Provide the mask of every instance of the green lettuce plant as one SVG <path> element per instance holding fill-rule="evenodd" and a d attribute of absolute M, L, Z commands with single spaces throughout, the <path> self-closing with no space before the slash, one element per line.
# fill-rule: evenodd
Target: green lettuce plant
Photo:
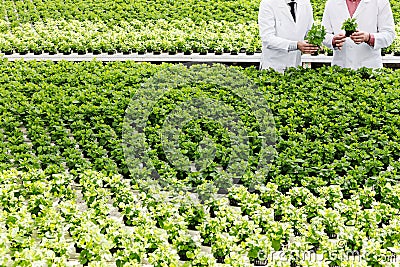
<path fill-rule="evenodd" d="M 318 46 L 321 46 L 326 34 L 326 30 L 324 26 L 319 24 L 313 24 L 311 28 L 307 33 L 307 35 L 305 39 L 306 41 L 307 39 L 308 43 Z"/>
<path fill-rule="evenodd" d="M 346 34 L 346 37 L 350 37 L 357 29 L 358 25 L 355 18 L 347 18 L 342 24 L 341 30 L 345 30 Z"/>
<path fill-rule="evenodd" d="M 268 258 L 273 251 L 271 240 L 269 240 L 269 238 L 264 235 L 258 234 L 254 234 L 249 237 L 242 245 L 245 246 L 245 250 L 249 253 L 247 255 L 250 261 L 254 263 L 257 262 L 263 262 L 268 261 Z"/>
<path fill-rule="evenodd" d="M 181 260 L 192 260 L 198 252 L 199 248 L 198 244 L 194 241 L 190 234 L 180 231 L 176 237 L 172 240 L 173 244 L 176 248 L 178 254 Z"/>
<path fill-rule="evenodd" d="M 211 248 L 214 256 L 216 258 L 218 263 L 223 263 L 225 262 L 225 258 L 230 254 L 230 252 L 235 250 L 235 244 L 238 240 L 234 237 L 228 234 L 221 233 L 217 233 L 215 241 L 212 246 Z"/>

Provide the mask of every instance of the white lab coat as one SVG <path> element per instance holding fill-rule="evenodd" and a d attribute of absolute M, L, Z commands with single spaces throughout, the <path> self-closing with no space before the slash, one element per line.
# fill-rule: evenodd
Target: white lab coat
<path fill-rule="evenodd" d="M 297 0 L 296 21 L 295 23 L 289 9 L 286 0 L 262 0 L 260 5 L 258 18 L 260 35 L 262 42 L 261 69 L 265 69 L 272 68 L 278 71 L 283 72 L 286 67 L 295 67 L 301 64 L 301 51 L 288 51 L 289 44 L 296 41 L 304 40 L 306 34 L 311 27 L 313 22 L 313 16 L 312 7 L 309 0 Z"/>
<path fill-rule="evenodd" d="M 374 48 L 365 43 L 356 45 L 349 37 L 346 39 L 342 50 L 334 49 L 333 56 L 332 65 L 336 65 L 347 68 L 357 69 L 362 67 L 375 68 L 379 68 L 383 67 L 381 53 L 381 49 L 390 45 L 393 41 L 395 37 L 395 26 L 391 9 L 390 4 L 388 0 L 361 0 L 353 16 L 358 24 L 358 30 L 374 34 L 375 40 Z M 327 34 L 324 43 L 327 47 L 333 49 L 332 43 L 332 39 L 334 35 L 345 32 L 341 28 L 344 21 L 350 17 L 347 5 L 345 0 L 328 0 L 325 7 L 322 23 L 327 30 Z"/>

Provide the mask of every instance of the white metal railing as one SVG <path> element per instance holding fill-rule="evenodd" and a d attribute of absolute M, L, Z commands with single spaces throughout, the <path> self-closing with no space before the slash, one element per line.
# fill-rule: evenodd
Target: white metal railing
<path fill-rule="evenodd" d="M 135 53 L 126 54 L 120 53 L 110 54 L 104 53 L 98 54 L 88 53 L 80 55 L 76 53 L 66 54 L 59 53 L 51 55 L 47 53 L 44 53 L 36 55 L 32 53 L 22 54 L 15 53 L 10 55 L 4 55 L 0 56 L 6 58 L 10 61 L 21 60 L 42 60 L 59 61 L 63 60 L 68 61 L 90 61 L 94 59 L 101 61 L 127 61 L 129 60 L 139 62 L 190 62 L 197 63 L 195 62 L 226 63 L 247 63 L 254 64 L 260 62 L 261 53 L 255 53 L 252 55 L 248 55 L 245 53 L 238 53 L 236 56 L 229 53 L 224 53 L 220 55 L 216 55 L 215 53 L 208 53 L 205 55 L 201 55 L 198 53 L 194 53 L 189 55 L 185 55 L 182 53 L 171 55 L 167 53 L 156 54 L 150 53 L 141 54 Z M 322 55 L 315 56 L 307 55 L 302 55 L 302 62 L 305 67 L 309 66 L 313 63 L 323 63 L 328 64 L 332 61 L 332 56 Z M 400 56 L 386 55 L 382 57 L 384 64 L 400 64 Z"/>

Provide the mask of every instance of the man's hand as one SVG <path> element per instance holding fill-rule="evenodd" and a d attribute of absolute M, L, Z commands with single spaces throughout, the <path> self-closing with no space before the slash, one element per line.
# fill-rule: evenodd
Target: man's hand
<path fill-rule="evenodd" d="M 333 35 L 332 43 L 333 47 L 336 47 L 337 49 L 341 50 L 344 44 L 346 38 L 345 34 L 341 33 L 339 34 L 338 34 L 334 36 Z"/>
<path fill-rule="evenodd" d="M 366 32 L 357 30 L 357 31 L 353 33 L 350 37 L 356 44 L 360 44 L 364 42 L 368 42 L 370 38 L 370 34 Z"/>
<path fill-rule="evenodd" d="M 305 41 L 298 41 L 297 44 L 298 49 L 303 53 L 306 54 L 312 54 L 316 52 L 317 52 L 319 47 L 315 45 L 310 44 Z"/>

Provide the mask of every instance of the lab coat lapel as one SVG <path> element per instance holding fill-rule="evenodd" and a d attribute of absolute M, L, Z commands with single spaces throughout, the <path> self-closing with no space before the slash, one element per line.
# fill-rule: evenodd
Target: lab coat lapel
<path fill-rule="evenodd" d="M 346 0 L 340 0 L 336 2 L 337 6 L 338 9 L 337 12 L 339 14 L 347 14 L 345 15 L 346 19 L 349 18 L 350 18 L 350 14 L 346 3 Z"/>
<path fill-rule="evenodd" d="M 303 0 L 297 0 L 297 4 L 296 19 L 296 25 L 299 25 L 301 20 L 304 18 L 304 12 L 306 12 L 306 10 L 304 6 L 305 6 L 305 4 Z"/>
<path fill-rule="evenodd" d="M 361 0 L 361 1 L 358 6 L 354 14 L 353 13 L 353 18 L 357 18 L 360 14 L 362 14 L 363 11 L 368 4 L 368 2 L 371 0 Z"/>
<path fill-rule="evenodd" d="M 295 23 L 291 14 L 288 6 L 286 0 L 278 0 L 279 2 L 278 6 L 281 13 L 282 14 L 283 14 L 290 19 L 290 20 L 294 25 Z"/>

